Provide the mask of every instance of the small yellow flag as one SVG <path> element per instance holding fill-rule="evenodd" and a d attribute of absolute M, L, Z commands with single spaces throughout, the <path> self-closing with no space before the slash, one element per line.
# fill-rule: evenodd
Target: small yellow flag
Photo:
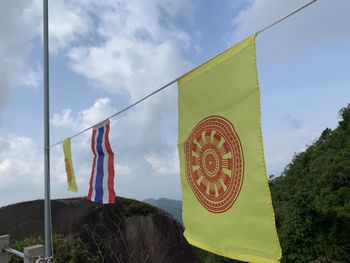
<path fill-rule="evenodd" d="M 190 244 L 223 256 L 248 262 L 265 263 L 279 262 L 281 251 L 276 229 L 273 209 L 266 174 L 261 127 L 260 95 L 256 65 L 255 42 L 255 34 L 182 77 L 178 82 L 179 129 L 178 140 L 183 206 L 183 221 L 185 228 L 184 235 Z"/>
<path fill-rule="evenodd" d="M 64 156 L 65 166 L 67 177 L 68 190 L 72 192 L 78 192 L 78 189 L 76 183 L 74 172 L 72 159 L 71 154 L 71 143 L 69 137 L 68 139 L 64 140 L 63 145 Z"/>

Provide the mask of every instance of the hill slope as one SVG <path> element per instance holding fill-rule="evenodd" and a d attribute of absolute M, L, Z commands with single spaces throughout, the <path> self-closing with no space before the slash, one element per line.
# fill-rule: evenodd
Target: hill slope
<path fill-rule="evenodd" d="M 158 199 L 149 198 L 142 201 L 144 202 L 161 209 L 172 215 L 176 220 L 182 224 L 182 201 L 178 200 L 174 200 L 166 198 L 162 198 Z"/>
<path fill-rule="evenodd" d="M 285 170 L 282 176 L 274 179 L 270 182 L 270 186 L 275 210 L 278 230 L 284 255 L 283 262 L 307 262 L 313 260 L 335 260 L 345 262 L 350 262 L 350 105 L 339 113 L 342 119 L 335 130 L 325 129 L 317 141 L 304 152 L 297 155 Z"/>
<path fill-rule="evenodd" d="M 182 226 L 166 213 L 150 205 L 133 200 L 118 197 L 115 205 L 100 205 L 81 198 L 75 199 L 52 200 L 52 219 L 54 232 L 61 234 L 67 238 L 79 238 L 95 253 L 101 251 L 104 262 L 197 262 L 196 257 L 192 249 L 182 235 L 183 230 Z M 38 200 L 8 206 L 0 208 L 0 234 L 10 234 L 12 240 L 20 240 L 35 235 L 43 236 L 43 200 Z"/>
<path fill-rule="evenodd" d="M 270 181 L 270 186 L 276 217 L 278 231 L 283 251 L 283 257 L 282 262 L 350 262 L 350 105 L 341 111 L 341 120 L 337 128 L 333 131 L 329 129 L 324 130 L 319 139 L 304 152 L 296 155 L 291 164 L 287 166 L 282 176 L 276 178 Z M 128 199 L 118 198 L 115 205 L 99 205 L 82 199 L 52 200 L 54 232 L 62 234 L 67 238 L 74 238 L 79 237 L 89 246 L 92 251 L 101 250 L 104 254 L 104 262 L 194 262 L 198 261 L 193 251 L 182 235 L 183 227 L 165 213 L 149 205 Z M 10 234 L 12 238 L 19 240 L 30 236 L 34 234 L 43 236 L 43 201 L 33 201 L 0 208 L 0 234 Z M 215 256 L 203 251 L 197 251 L 202 262 L 235 262 L 228 259 Z M 156 206 L 160 206 L 159 200 L 145 200 Z M 170 212 L 169 207 L 164 206 Z"/>

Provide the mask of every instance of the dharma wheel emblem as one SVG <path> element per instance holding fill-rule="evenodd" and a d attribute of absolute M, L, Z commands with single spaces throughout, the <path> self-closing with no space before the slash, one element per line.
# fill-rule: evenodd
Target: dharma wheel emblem
<path fill-rule="evenodd" d="M 231 122 L 224 118 L 219 116 L 210 116 L 199 122 L 192 131 L 185 143 L 186 173 L 187 181 L 199 202 L 209 211 L 213 213 L 221 213 L 226 211 L 232 207 L 240 192 L 244 175 L 244 160 L 242 148 L 240 140 Z"/>

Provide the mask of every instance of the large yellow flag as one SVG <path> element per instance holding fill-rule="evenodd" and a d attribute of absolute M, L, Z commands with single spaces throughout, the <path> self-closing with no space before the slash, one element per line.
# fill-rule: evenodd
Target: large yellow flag
<path fill-rule="evenodd" d="M 69 138 L 65 140 L 64 140 L 63 144 L 64 156 L 65 166 L 67 177 L 68 190 L 72 192 L 78 192 L 78 189 L 76 183 L 74 172 L 72 159 L 71 154 L 71 143 Z"/>
<path fill-rule="evenodd" d="M 281 251 L 275 225 L 274 214 L 266 174 L 261 127 L 260 98 L 256 65 L 255 44 L 255 34 L 179 79 L 179 124 L 178 143 L 180 162 L 183 205 L 183 221 L 185 228 L 184 235 L 190 244 L 223 256 L 244 261 L 262 263 L 279 262 Z"/>

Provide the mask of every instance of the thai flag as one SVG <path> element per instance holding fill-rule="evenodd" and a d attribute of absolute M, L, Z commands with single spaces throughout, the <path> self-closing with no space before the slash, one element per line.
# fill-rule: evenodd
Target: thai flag
<path fill-rule="evenodd" d="M 93 201 L 104 204 L 109 203 L 115 203 L 114 180 L 114 155 L 109 142 L 109 138 L 110 122 L 111 121 L 107 120 L 93 127 L 93 131 L 91 145 L 92 151 L 94 156 L 92 170 L 90 180 L 90 186 L 88 195 L 87 200 Z"/>

